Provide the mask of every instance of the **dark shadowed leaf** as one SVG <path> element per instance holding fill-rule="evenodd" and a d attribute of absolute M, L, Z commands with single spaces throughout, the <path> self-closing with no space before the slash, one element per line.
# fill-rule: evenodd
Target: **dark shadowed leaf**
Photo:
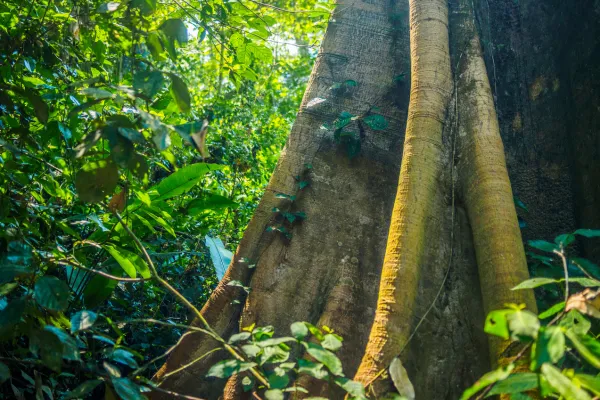
<path fill-rule="evenodd" d="M 36 281 L 34 293 L 37 303 L 41 306 L 50 310 L 59 311 L 64 311 L 68 306 L 70 294 L 70 290 L 67 284 L 56 277 L 50 276 L 44 276 Z"/>
<path fill-rule="evenodd" d="M 191 97 L 187 86 L 185 82 L 178 76 L 174 74 L 170 73 L 169 74 L 171 81 L 170 91 L 177 104 L 179 108 L 182 112 L 186 113 L 190 111 L 191 103 Z"/>
<path fill-rule="evenodd" d="M 119 177 L 118 168 L 114 163 L 105 160 L 95 162 L 91 162 L 85 165 L 78 173 L 75 180 L 75 186 L 82 201 L 94 203 L 104 200 L 105 197 L 113 192 L 117 185 Z"/>
<path fill-rule="evenodd" d="M 128 378 L 112 378 L 111 380 L 114 388 L 118 395 L 124 400 L 146 400 L 146 397 L 140 393 L 140 387 Z"/>
<path fill-rule="evenodd" d="M 79 398 L 85 398 L 87 394 L 94 390 L 99 384 L 104 381 L 96 379 L 94 380 L 89 380 L 84 382 L 71 391 L 66 393 L 63 399 L 64 400 Z"/>
<path fill-rule="evenodd" d="M 515 364 L 510 364 L 505 367 L 501 367 L 484 375 L 473 384 L 473 385 L 463 392 L 461 400 L 467 400 L 469 399 L 478 392 L 483 389 L 490 385 L 503 380 L 509 377 L 511 372 L 515 368 Z"/>

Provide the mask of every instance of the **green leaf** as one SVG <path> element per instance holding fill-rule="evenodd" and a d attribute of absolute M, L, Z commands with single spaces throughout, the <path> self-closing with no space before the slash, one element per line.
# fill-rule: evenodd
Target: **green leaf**
<path fill-rule="evenodd" d="M 292 336 L 299 340 L 303 339 L 308 335 L 309 331 L 305 323 L 301 322 L 293 322 L 290 327 Z"/>
<path fill-rule="evenodd" d="M 93 380 L 89 380 L 84 382 L 71 391 L 67 392 L 63 398 L 63 400 L 75 399 L 76 398 L 85 398 L 87 394 L 93 391 L 99 384 L 104 381 L 95 379 Z"/>
<path fill-rule="evenodd" d="M 185 113 L 189 113 L 191 106 L 191 96 L 189 92 L 188 88 L 185 82 L 178 76 L 174 74 L 170 73 L 168 74 L 171 79 L 171 83 L 170 90 L 171 94 L 175 100 L 180 110 Z"/>
<path fill-rule="evenodd" d="M 44 330 L 51 333 L 58 338 L 62 346 L 62 358 L 73 361 L 76 361 L 80 359 L 78 347 L 77 343 L 74 338 L 62 329 L 52 325 L 45 325 Z"/>
<path fill-rule="evenodd" d="M 335 351 L 339 350 L 342 346 L 342 340 L 338 335 L 332 334 L 326 334 L 323 341 L 321 343 L 322 347 L 328 350 Z"/>
<path fill-rule="evenodd" d="M 557 283 L 561 281 L 559 280 L 558 280 L 550 278 L 546 278 L 540 277 L 542 278 L 533 278 L 522 282 L 510 290 L 515 290 L 530 289 L 549 284 L 553 283 Z"/>
<path fill-rule="evenodd" d="M 68 307 L 70 294 L 70 290 L 67 284 L 56 277 L 50 276 L 44 276 L 36 281 L 34 291 L 35 299 L 39 305 L 47 309 L 55 311 L 63 311 Z"/>
<path fill-rule="evenodd" d="M 0 385 L 2 384 L 9 379 L 10 379 L 11 375 L 10 370 L 7 365 L 1 362 L 0 363 Z"/>
<path fill-rule="evenodd" d="M 575 265 L 581 269 L 582 269 L 593 276 L 600 278 L 600 267 L 594 263 L 584 258 L 572 258 L 571 260 Z"/>
<path fill-rule="evenodd" d="M 118 167 L 112 162 L 105 160 L 95 162 L 91 162 L 85 165 L 77 174 L 75 181 L 75 186 L 82 201 L 86 202 L 95 203 L 104 200 L 106 196 L 112 193 L 116 187 L 119 179 Z"/>
<path fill-rule="evenodd" d="M 337 377 L 333 380 L 337 385 L 341 387 L 349 394 L 356 399 L 366 399 L 365 389 L 363 385 L 359 382 L 343 377 Z"/>
<path fill-rule="evenodd" d="M 149 279 L 152 275 L 148 266 L 142 258 L 136 254 L 114 245 L 104 245 L 103 247 L 118 263 L 131 278 L 136 278 L 136 270 L 145 279 Z"/>
<path fill-rule="evenodd" d="M 498 336 L 506 340 L 510 338 L 510 332 L 507 317 L 515 312 L 515 310 L 504 309 L 502 310 L 495 310 L 489 313 L 486 319 L 484 327 L 484 331 L 488 334 Z"/>
<path fill-rule="evenodd" d="M 387 120 L 382 115 L 374 114 L 370 114 L 363 118 L 363 120 L 371 129 L 376 130 L 383 130 L 387 128 L 388 124 Z"/>
<path fill-rule="evenodd" d="M 235 334 L 231 336 L 228 342 L 229 344 L 233 344 L 244 341 L 250 338 L 251 334 L 250 332 L 240 332 L 242 333 Z"/>
<path fill-rule="evenodd" d="M 213 193 L 209 193 L 206 195 L 199 199 L 195 199 L 191 201 L 186 207 L 189 215 L 194 216 L 204 213 L 204 212 L 222 210 L 231 207 L 237 207 L 239 204 L 231 200 L 227 197 L 223 196 Z"/>
<path fill-rule="evenodd" d="M 542 251 L 552 253 L 559 250 L 558 246 L 549 242 L 542 240 L 531 240 L 529 241 L 528 242 L 529 246 Z"/>
<path fill-rule="evenodd" d="M 511 375 L 507 378 L 496 383 L 485 397 L 490 397 L 494 395 L 505 394 L 511 394 L 523 392 L 535 389 L 538 387 L 538 374 L 527 372 L 529 373 L 516 373 Z M 511 397 L 511 399 L 515 397 Z"/>
<path fill-rule="evenodd" d="M 545 319 L 550 317 L 564 310 L 565 306 L 565 302 L 564 301 L 554 305 L 545 311 L 541 313 L 537 316 L 541 319 Z"/>
<path fill-rule="evenodd" d="M 114 376 L 111 380 L 116 392 L 120 396 L 122 400 L 145 400 L 147 398 L 140 393 L 140 387 L 133 382 L 128 378 L 114 378 Z"/>
<path fill-rule="evenodd" d="M 71 333 L 75 333 L 79 331 L 88 329 L 93 326 L 93 325 L 97 319 L 97 314 L 91 311 L 86 310 L 82 310 L 74 314 L 71 318 Z"/>
<path fill-rule="evenodd" d="M 266 399 L 269 400 L 284 400 L 284 392 L 278 389 L 268 389 L 270 390 L 266 390 L 264 394 Z"/>
<path fill-rule="evenodd" d="M 555 238 L 555 242 L 556 244 L 565 248 L 575 240 L 575 236 L 572 234 L 563 234 L 561 235 L 560 235 Z"/>
<path fill-rule="evenodd" d="M 540 323 L 536 314 L 526 310 L 517 311 L 507 316 L 510 332 L 511 330 L 511 337 L 515 340 L 523 340 L 523 338 L 529 338 L 536 339 L 540 328 Z"/>
<path fill-rule="evenodd" d="M 110 358 L 115 361 L 128 366 L 131 368 L 138 368 L 138 364 L 133 354 L 127 350 L 121 349 L 116 349 L 111 353 Z"/>
<path fill-rule="evenodd" d="M 565 352 L 565 338 L 561 328 L 554 326 L 540 328 L 537 339 L 532 348 L 531 364 L 530 369 L 536 371 L 546 362 L 557 363 L 563 356 Z"/>
<path fill-rule="evenodd" d="M 283 389 L 287 386 L 289 382 L 289 378 L 286 374 L 285 370 L 281 368 L 276 368 L 268 377 L 268 381 L 271 389 Z"/>
<path fill-rule="evenodd" d="M 542 373 L 550 385 L 555 389 L 563 396 L 565 400 L 592 400 L 592 398 L 582 389 L 576 386 L 569 378 L 562 374 L 557 368 L 546 362 L 541 368 Z"/>
<path fill-rule="evenodd" d="M 202 179 L 207 172 L 224 169 L 223 165 L 200 163 L 195 164 L 189 165 L 180 169 L 161 181 L 159 184 L 151 188 L 148 192 L 155 192 L 158 194 L 151 196 L 153 201 L 159 201 L 168 199 L 186 193 Z"/>
<path fill-rule="evenodd" d="M 576 310 L 571 310 L 559 321 L 559 326 L 563 327 L 568 330 L 571 329 L 578 335 L 584 335 L 590 330 L 591 324 L 589 320 L 582 315 Z"/>
<path fill-rule="evenodd" d="M 209 235 L 205 235 L 205 244 L 209 249 L 211 259 L 215 268 L 216 275 L 219 280 L 221 280 L 230 264 L 233 257 L 233 253 L 226 249 L 221 239 L 217 238 L 210 237 Z"/>
<path fill-rule="evenodd" d="M 565 334 L 569 339 L 573 346 L 582 357 L 594 367 L 597 369 L 600 369 L 600 342 L 588 335 L 581 335 L 577 334 L 574 330 L 570 329 L 565 332 Z"/>
<path fill-rule="evenodd" d="M 135 74 L 133 82 L 133 88 L 138 91 L 142 92 L 143 94 L 149 98 L 153 98 L 162 88 L 164 86 L 165 80 L 163 75 L 160 71 L 154 70 L 148 71 L 141 71 Z"/>
<path fill-rule="evenodd" d="M 478 392 L 483 389 L 490 385 L 508 378 L 510 374 L 515 367 L 514 363 L 509 365 L 505 367 L 501 367 L 484 375 L 479 379 L 470 387 L 464 391 L 461 397 L 461 400 L 467 400 L 469 399 Z"/>
<path fill-rule="evenodd" d="M 573 283 L 577 283 L 585 287 L 599 287 L 600 285 L 600 281 L 593 279 L 580 277 L 582 278 L 571 278 L 570 277 L 569 282 Z"/>
<path fill-rule="evenodd" d="M 575 231 L 574 234 L 586 237 L 587 238 L 589 238 L 600 237 L 600 230 L 588 229 L 579 229 Z"/>
<path fill-rule="evenodd" d="M 164 21 L 161 25 L 159 29 L 162 30 L 167 38 L 172 41 L 176 41 L 180 44 L 185 44 L 188 40 L 188 34 L 187 29 L 184 23 L 181 19 L 169 19 Z"/>
<path fill-rule="evenodd" d="M 233 375 L 250 369 L 256 366 L 258 364 L 251 362 L 241 362 L 237 360 L 232 359 L 230 360 L 224 360 L 217 363 L 210 368 L 206 376 L 212 377 L 223 378 L 227 378 Z"/>
<path fill-rule="evenodd" d="M 320 362 L 326 366 L 332 374 L 339 376 L 343 376 L 342 364 L 338 357 L 331 351 L 327 350 L 320 346 L 313 343 L 309 343 L 303 342 L 302 344 L 306 347 L 308 354 L 312 356 L 316 360 Z"/>
<path fill-rule="evenodd" d="M 596 395 L 600 395 L 600 377 L 584 374 L 575 374 L 575 378 L 582 386 L 591 391 Z"/>
<path fill-rule="evenodd" d="M 81 94 L 87 97 L 89 97 L 98 100 L 112 98 L 116 97 L 114 96 L 116 95 L 104 89 L 90 87 L 81 90 Z"/>
<path fill-rule="evenodd" d="M 327 378 L 329 374 L 328 374 L 327 370 L 324 369 L 324 365 L 321 363 L 317 363 L 299 358 L 298 363 L 299 367 L 298 372 L 300 374 L 306 374 L 313 377 L 317 379 L 323 380 Z"/>

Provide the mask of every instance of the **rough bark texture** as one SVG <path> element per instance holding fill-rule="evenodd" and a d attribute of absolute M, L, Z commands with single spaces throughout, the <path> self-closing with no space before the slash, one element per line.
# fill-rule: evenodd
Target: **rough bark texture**
<path fill-rule="evenodd" d="M 228 337 L 244 325 L 274 325 L 279 335 L 288 334 L 291 322 L 304 320 L 317 324 L 326 324 L 340 332 L 347 338 L 342 358 L 349 375 L 353 374 L 362 354 L 374 312 L 385 241 L 401 157 L 409 85 L 394 81 L 394 77 L 409 72 L 408 36 L 400 32 L 407 24 L 396 25 L 395 20 L 405 4 L 396 9 L 389 1 L 377 0 L 340 6 L 332 17 L 296 121 L 267 190 L 251 222 L 227 274 L 202 311 L 208 321 L 223 337 Z M 332 134 L 320 128 L 323 123 L 331 123 L 342 111 L 363 115 L 372 106 L 378 106 L 390 124 L 385 131 L 367 132 L 359 156 L 352 160 L 333 139 Z M 198 382 L 214 357 L 168 380 L 164 385 L 184 393 L 214 397 L 224 382 Z M 268 226 L 275 223 L 272 208 L 286 209 L 288 200 L 274 197 L 278 192 L 297 196 L 292 210 L 306 212 L 307 219 L 292 230 L 290 241 L 277 232 L 264 232 Z M 202 355 L 215 345 L 204 338 L 193 337 L 181 344 L 158 374 L 159 379 L 169 371 Z M 337 96 L 329 89 L 334 82 L 342 82 L 349 79 L 355 80 L 359 85 L 346 96 Z M 313 164 L 309 187 L 299 193 L 295 177 L 303 173 L 306 163 Z M 245 302 L 239 289 L 226 285 L 233 278 L 253 288 Z M 238 262 L 244 257 L 257 266 L 251 279 L 246 263 Z M 318 97 L 329 99 L 318 106 L 307 108 L 307 102 Z M 230 302 L 239 298 L 244 306 L 240 321 L 240 309 Z M 357 124 L 349 128 L 358 131 Z"/>
<path fill-rule="evenodd" d="M 485 309 L 495 308 L 504 300 L 518 301 L 505 290 L 522 277 L 498 275 L 496 267 L 480 270 L 491 259 L 494 266 L 517 263 L 523 275 L 523 259 L 513 259 L 483 240 L 498 227 L 477 214 L 491 204 L 477 206 L 478 188 L 464 171 L 477 165 L 485 170 L 485 163 L 476 159 L 477 140 L 463 140 L 474 132 L 495 133 L 482 139 L 493 143 L 495 165 L 501 164 L 502 143 L 498 139 L 492 99 L 496 110 L 513 193 L 528 206 L 524 239 L 548 239 L 579 227 L 600 228 L 600 214 L 595 206 L 600 200 L 600 144 L 597 133 L 600 78 L 589 71 L 598 65 L 600 54 L 596 22 L 600 9 L 593 0 L 573 2 L 530 0 L 483 0 L 474 2 L 489 85 L 486 89 L 480 55 L 476 56 L 476 83 L 485 94 L 469 99 L 469 85 L 463 85 L 462 98 L 453 97 L 441 135 L 436 129 L 437 154 L 435 183 L 429 189 L 428 217 L 417 223 L 424 248 L 416 248 L 420 273 L 410 269 L 411 277 L 392 284 L 390 294 L 403 303 L 399 315 L 403 339 L 418 329 L 401 355 L 419 399 L 454 399 L 490 366 L 486 337 L 482 331 Z M 299 320 L 331 326 L 346 339 L 339 354 L 348 377 L 358 369 L 374 321 L 383 261 L 402 155 L 410 85 L 393 79 L 410 70 L 408 0 L 359 0 L 340 4 L 329 25 L 299 113 L 274 175 L 225 277 L 203 309 L 203 314 L 219 334 L 226 338 L 248 324 L 274 325 L 278 335 L 287 335 L 290 323 Z M 390 126 L 383 132 L 366 131 L 360 154 L 352 160 L 321 124 L 330 123 L 343 111 L 362 116 L 373 105 L 380 107 Z M 165 380 L 164 388 L 207 398 L 245 398 L 235 381 L 225 382 L 204 377 L 208 367 L 227 355 L 220 352 Z M 188 336 L 158 373 L 158 379 L 214 348 L 215 343 L 196 334 Z M 307 220 L 293 228 L 291 240 L 265 229 L 276 222 L 273 207 L 307 212 Z M 450 39 L 453 44 L 453 68 L 460 57 L 460 33 L 451 27 L 460 17 L 459 0 L 452 0 Z M 509 225 L 499 229 L 520 250 L 513 209 L 497 215 Z M 337 399 L 343 395 L 326 385 L 303 381 L 312 394 Z M 312 163 L 311 186 L 299 192 L 294 177 L 303 173 L 305 163 Z M 342 95 L 329 91 L 331 84 L 349 79 L 359 82 L 355 89 Z M 503 175 L 497 203 L 510 208 L 510 190 Z M 226 285 L 233 278 L 253 288 L 248 299 L 240 289 Z M 484 110 L 473 115 L 470 130 L 461 118 L 480 106 Z M 293 205 L 275 196 L 278 192 L 298 196 Z M 397 341 L 386 360 L 400 353 L 406 341 Z M 317 107 L 305 107 L 315 97 L 328 98 Z M 586 252 L 600 258 L 597 248 L 585 245 Z M 458 131 L 467 135 L 457 142 L 457 152 L 452 151 Z M 489 282 L 503 282 L 501 290 L 488 286 Z M 258 264 L 253 272 L 247 264 Z M 356 124 L 348 127 L 359 133 Z"/>

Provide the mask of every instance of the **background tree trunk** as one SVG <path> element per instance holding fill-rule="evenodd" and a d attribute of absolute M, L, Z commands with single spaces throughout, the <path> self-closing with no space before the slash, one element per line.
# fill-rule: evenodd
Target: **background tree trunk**
<path fill-rule="evenodd" d="M 331 326 L 346 339 L 340 354 L 348 377 L 356 372 L 373 323 L 389 222 L 398 180 L 409 91 L 408 78 L 403 83 L 393 78 L 409 72 L 408 3 L 404 0 L 361 0 L 339 6 L 331 20 L 299 113 L 274 175 L 227 273 L 202 312 L 224 338 L 253 323 L 274 325 L 278 335 L 287 335 L 290 323 L 299 320 Z M 590 71 L 599 63 L 596 23 L 598 8 L 592 0 L 585 0 L 572 7 L 557 0 L 482 0 L 475 3 L 477 21 L 514 194 L 528 206 L 529 212 L 523 215 L 528 225 L 523 231 L 525 239 L 548 239 L 579 226 L 597 228 L 599 192 L 598 178 L 600 146 L 595 132 L 598 125 L 596 104 L 600 87 Z M 425 222 L 426 241 L 410 327 L 420 327 L 401 357 L 420 399 L 454 399 L 490 366 L 486 338 L 482 331 L 484 314 L 478 274 L 471 216 L 455 182 L 461 167 L 453 167 L 452 144 L 457 129 L 453 102 L 442 135 L 441 167 L 430 215 Z M 372 105 L 378 106 L 390 124 L 385 131 L 367 131 L 359 155 L 352 160 L 321 125 L 332 122 L 343 111 L 362 116 Z M 227 355 L 218 353 L 167 379 L 163 387 L 212 399 L 222 395 L 225 382 L 203 378 L 209 366 Z M 216 345 L 203 337 L 191 335 L 178 347 L 158 374 L 158 379 L 205 353 Z M 293 227 L 291 240 L 265 229 L 276 222 L 273 207 L 306 212 L 307 220 Z M 359 86 L 342 96 L 329 90 L 333 82 L 356 81 Z M 338 391 L 312 382 L 311 394 L 341 399 Z M 299 191 L 295 177 L 304 173 L 306 163 L 312 164 L 309 187 Z M 247 300 L 243 290 L 226 284 L 235 279 L 252 288 Z M 278 192 L 297 196 L 293 204 L 275 196 Z M 328 98 L 321 105 L 306 108 L 314 98 Z M 232 391 L 225 396 L 240 398 Z"/>

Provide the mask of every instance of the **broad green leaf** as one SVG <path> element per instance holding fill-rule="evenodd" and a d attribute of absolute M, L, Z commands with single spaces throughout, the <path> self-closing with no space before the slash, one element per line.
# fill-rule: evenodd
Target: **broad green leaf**
<path fill-rule="evenodd" d="M 75 333 L 82 330 L 85 330 L 93 326 L 93 325 L 97 319 L 97 315 L 94 311 L 83 310 L 74 314 L 71 318 L 71 333 Z"/>
<path fill-rule="evenodd" d="M 233 344 L 244 341 L 250 338 L 251 334 L 250 332 L 240 332 L 242 333 L 235 334 L 231 336 L 228 342 L 228 343 Z"/>
<path fill-rule="evenodd" d="M 578 335 L 574 330 L 570 329 L 565 332 L 565 334 L 569 339 L 573 346 L 581 356 L 595 368 L 600 369 L 600 342 L 592 337 L 588 335 Z"/>
<path fill-rule="evenodd" d="M 588 229 L 579 229 L 574 232 L 574 234 L 586 237 L 587 238 L 591 238 L 600 237 L 600 230 Z"/>
<path fill-rule="evenodd" d="M 594 263 L 584 258 L 572 258 L 570 261 L 575 264 L 579 268 L 584 270 L 589 274 L 597 278 L 600 278 L 600 267 Z"/>
<path fill-rule="evenodd" d="M 180 169 L 161 181 L 159 184 L 149 189 L 149 192 L 154 192 L 157 194 L 151 196 L 153 201 L 159 201 L 168 199 L 185 193 L 202 180 L 205 174 L 209 172 L 224 169 L 223 165 L 200 163 L 189 165 Z"/>
<path fill-rule="evenodd" d="M 200 199 L 195 199 L 188 203 L 187 208 L 188 214 L 194 216 L 210 211 L 216 211 L 231 207 L 237 207 L 238 203 L 235 202 L 224 196 L 212 193 L 208 193 Z"/>
<path fill-rule="evenodd" d="M 341 338 L 337 335 L 333 334 L 326 334 L 323 341 L 321 343 L 322 347 L 328 350 L 335 351 L 339 350 L 342 346 L 342 342 Z"/>
<path fill-rule="evenodd" d="M 561 328 L 554 326 L 542 327 L 539 331 L 538 337 L 532 348 L 531 365 L 531 370 L 537 371 L 545 362 L 556 363 L 563 357 L 565 351 L 565 338 Z"/>
<path fill-rule="evenodd" d="M 590 330 L 591 324 L 589 320 L 576 310 L 570 310 L 564 317 L 559 320 L 559 326 L 563 327 L 568 330 L 571 329 L 578 335 L 584 335 Z"/>
<path fill-rule="evenodd" d="M 35 299 L 39 305 L 47 309 L 55 311 L 63 311 L 68 307 L 70 294 L 70 290 L 67 284 L 54 276 L 43 276 L 36 281 L 34 291 Z"/>
<path fill-rule="evenodd" d="M 140 393 L 140 387 L 128 378 L 114 378 L 114 376 L 111 380 L 115 390 L 122 400 L 146 400 L 146 397 Z"/>
<path fill-rule="evenodd" d="M 528 242 L 529 246 L 542 251 L 552 253 L 559 250 L 558 246 L 552 243 L 542 240 L 531 240 L 529 241 Z"/>
<path fill-rule="evenodd" d="M 74 337 L 70 335 L 62 329 L 52 325 L 45 325 L 44 330 L 51 333 L 58 338 L 62 346 L 62 358 L 73 361 L 77 361 L 80 359 L 78 347 L 77 343 Z"/>
<path fill-rule="evenodd" d="M 336 384 L 344 389 L 347 393 L 351 395 L 353 399 L 362 399 L 366 400 L 365 388 L 361 383 L 344 377 L 336 377 L 334 380 Z"/>
<path fill-rule="evenodd" d="M 381 115 L 375 114 L 371 114 L 363 118 L 363 120 L 371 129 L 376 130 L 383 130 L 387 128 L 388 124 L 387 120 Z"/>
<path fill-rule="evenodd" d="M 138 364 L 133 354 L 125 349 L 120 348 L 113 351 L 110 356 L 112 360 L 128 366 L 133 369 L 138 368 Z"/>
<path fill-rule="evenodd" d="M 148 71 L 141 71 L 136 73 L 134 77 L 133 84 L 134 89 L 141 92 L 149 98 L 153 98 L 162 88 L 164 86 L 165 80 L 163 75 L 160 71 L 154 70 Z"/>
<path fill-rule="evenodd" d="M 323 380 L 327 378 L 329 375 L 327 371 L 322 363 L 317 363 L 303 359 L 299 359 L 298 362 L 299 367 L 298 372 L 300 374 L 306 374 L 315 378 Z"/>
<path fill-rule="evenodd" d="M 176 41 L 180 44 L 185 44 L 188 40 L 188 34 L 187 29 L 184 23 L 181 19 L 168 19 L 161 24 L 160 28 L 165 34 L 168 39 L 172 41 Z"/>
<path fill-rule="evenodd" d="M 510 290 L 515 290 L 530 289 L 549 284 L 553 283 L 557 283 L 561 281 L 559 280 L 558 280 L 550 278 L 546 278 L 540 277 L 542 278 L 533 278 L 522 282 Z"/>
<path fill-rule="evenodd" d="M 82 201 L 94 203 L 104 200 L 106 196 L 112 193 L 116 187 L 119 179 L 118 167 L 113 163 L 106 160 L 87 163 L 77 174 L 75 181 L 75 186 Z"/>
<path fill-rule="evenodd" d="M 483 389 L 490 385 L 503 380 L 509 377 L 512 371 L 515 367 L 514 363 L 509 365 L 505 367 L 501 367 L 484 375 L 479 379 L 470 387 L 464 391 L 461 397 L 461 400 L 468 400 L 478 392 Z"/>
<path fill-rule="evenodd" d="M 232 359 L 230 360 L 224 360 L 217 363 L 210 368 L 206 376 L 212 377 L 223 378 L 227 378 L 233 375 L 250 369 L 256 366 L 256 363 L 248 362 L 241 362 L 237 360 Z"/>
<path fill-rule="evenodd" d="M 498 336 L 506 340 L 509 339 L 510 335 L 508 321 L 507 317 L 516 311 L 514 310 L 503 309 L 505 310 L 495 310 L 489 313 L 486 319 L 484 329 L 485 332 L 492 335 Z"/>
<path fill-rule="evenodd" d="M 205 244 L 209 249 L 210 254 L 215 270 L 218 280 L 222 279 L 230 263 L 233 256 L 232 252 L 226 249 L 221 239 L 217 238 L 210 237 L 209 235 L 205 235 Z"/>
<path fill-rule="evenodd" d="M 286 373 L 282 368 L 276 367 L 273 372 L 268 375 L 268 379 L 269 385 L 271 389 L 283 389 L 287 386 L 289 382 L 289 378 Z"/>
<path fill-rule="evenodd" d="M 136 278 L 136 270 L 145 279 L 149 279 L 152 275 L 148 266 L 144 260 L 139 255 L 114 245 L 106 245 L 102 247 L 107 251 L 108 251 L 128 275 L 132 278 Z"/>
<path fill-rule="evenodd" d="M 600 395 L 600 377 L 584 374 L 577 374 L 576 372 L 575 377 L 576 381 L 580 383 L 582 386 L 591 391 L 596 395 Z"/>
<path fill-rule="evenodd" d="M 325 365 L 331 373 L 337 376 L 343 376 L 342 364 L 338 357 L 331 351 L 327 350 L 320 346 L 313 343 L 308 343 L 304 342 L 302 343 L 306 348 L 308 354 L 318 361 Z"/>
<path fill-rule="evenodd" d="M 189 113 L 191 106 L 191 96 L 188 89 L 187 84 L 178 76 L 174 74 L 170 73 L 169 74 L 171 81 L 170 91 L 178 106 L 181 111 L 185 113 Z"/>
<path fill-rule="evenodd" d="M 494 395 L 505 394 L 512 394 L 532 390 L 538 388 L 538 374 L 528 372 L 526 373 L 516 373 L 511 375 L 505 379 L 500 381 L 495 384 L 485 397 L 490 397 Z M 511 397 L 511 399 L 515 397 Z"/>
<path fill-rule="evenodd" d="M 571 379 L 562 374 L 557 368 L 546 362 L 541 368 L 542 373 L 545 377 L 550 385 L 555 389 L 563 396 L 565 400 L 592 400 L 588 393 L 574 384 Z"/>
<path fill-rule="evenodd" d="M 290 327 L 292 336 L 299 340 L 303 339 L 308 335 L 309 331 L 305 323 L 301 322 L 293 322 Z"/>
<path fill-rule="evenodd" d="M 85 398 L 87 394 L 93 391 L 99 384 L 104 381 L 95 379 L 93 380 L 89 380 L 84 382 L 71 391 L 67 392 L 63 398 L 63 400 L 68 400 L 78 398 Z"/>
<path fill-rule="evenodd" d="M 270 390 L 266 390 L 264 394 L 266 399 L 269 400 L 284 400 L 284 392 L 278 389 L 268 389 Z"/>
<path fill-rule="evenodd" d="M 524 338 L 528 338 L 537 339 L 540 323 L 538 317 L 533 313 L 526 310 L 521 311 L 517 311 L 507 316 L 508 323 L 512 338 L 515 340 L 521 340 Z"/>
<path fill-rule="evenodd" d="M 81 94 L 87 97 L 89 97 L 98 100 L 110 98 L 114 98 L 116 95 L 104 89 L 94 88 L 90 87 L 81 90 Z"/>

